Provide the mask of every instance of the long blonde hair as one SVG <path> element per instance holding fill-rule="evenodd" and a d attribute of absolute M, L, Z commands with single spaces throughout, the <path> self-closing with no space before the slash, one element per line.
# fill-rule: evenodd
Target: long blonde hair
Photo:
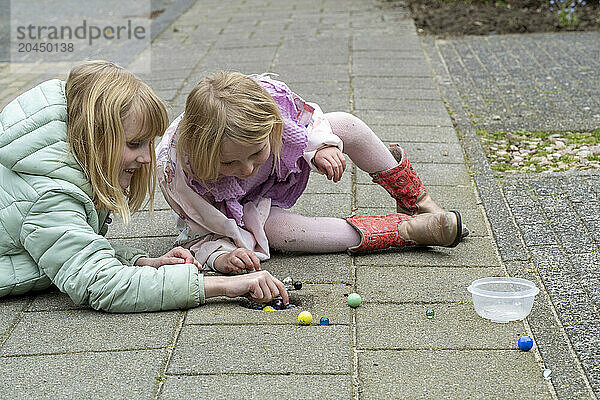
<path fill-rule="evenodd" d="M 179 125 L 180 132 L 177 147 L 178 157 L 186 173 L 201 181 L 210 181 L 218 178 L 221 159 L 221 145 L 224 138 L 240 144 L 259 144 L 269 138 L 271 151 L 275 158 L 274 170 L 279 164 L 279 154 L 282 144 L 283 121 L 276 103 L 266 90 L 251 78 L 238 72 L 219 71 L 204 78 L 191 92 L 187 97 L 184 115 Z"/>
<path fill-rule="evenodd" d="M 127 224 L 131 215 L 143 205 L 145 199 L 148 195 L 148 203 L 152 209 L 156 182 L 155 175 L 156 162 L 154 148 L 154 138 L 163 134 L 168 126 L 168 116 L 163 104 L 148 86 L 128 71 L 110 62 L 104 61 L 89 61 L 76 66 L 70 71 L 66 84 L 67 110 L 68 114 L 67 129 L 67 140 L 70 150 L 87 175 L 95 194 L 94 203 L 96 207 L 118 212 Z M 151 163 L 142 165 L 135 173 L 127 190 L 123 190 L 119 184 L 119 176 L 124 148 L 126 140 L 122 122 L 130 113 L 134 113 L 140 120 L 141 129 L 132 140 L 137 141 L 149 140 Z"/>

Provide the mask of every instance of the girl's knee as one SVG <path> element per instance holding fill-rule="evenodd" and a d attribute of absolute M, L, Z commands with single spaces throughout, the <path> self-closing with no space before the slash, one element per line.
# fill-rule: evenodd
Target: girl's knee
<path fill-rule="evenodd" d="M 350 127 L 355 126 L 359 123 L 363 123 L 359 118 L 349 113 L 345 112 L 332 112 L 325 114 L 325 116 L 332 126 L 335 132 L 334 124 L 336 127 L 347 128 L 345 130 Z"/>
<path fill-rule="evenodd" d="M 363 143 L 366 134 L 371 136 L 372 132 L 366 124 L 359 118 L 347 112 L 333 112 L 333 113 L 324 114 L 330 123 L 333 133 L 342 139 L 345 148 L 354 144 L 359 144 Z"/>

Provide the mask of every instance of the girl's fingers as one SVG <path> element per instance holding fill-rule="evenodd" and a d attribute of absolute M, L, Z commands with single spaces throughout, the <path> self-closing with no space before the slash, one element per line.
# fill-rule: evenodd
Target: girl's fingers
<path fill-rule="evenodd" d="M 346 159 L 343 154 L 340 153 L 339 156 L 341 160 L 342 169 L 345 171 L 346 167 Z"/>
<path fill-rule="evenodd" d="M 333 168 L 329 160 L 325 160 L 326 162 L 325 167 L 326 171 L 326 175 L 328 179 L 332 179 L 333 175 Z"/>
<path fill-rule="evenodd" d="M 274 279 L 268 279 L 266 282 L 266 283 L 269 288 L 271 294 L 271 298 L 276 298 L 274 297 L 280 296 L 280 292 L 278 288 L 275 284 Z"/>
<path fill-rule="evenodd" d="M 333 175 L 332 177 L 334 182 L 340 181 L 339 180 L 341 173 L 340 169 L 341 167 L 339 161 L 336 157 L 332 156 L 331 160 L 329 160 L 331 165 L 332 165 Z"/>
<path fill-rule="evenodd" d="M 251 286 L 249 292 L 250 296 L 254 299 L 257 300 L 261 300 L 264 296 L 263 291 L 259 284 L 259 282 L 254 282 Z"/>
<path fill-rule="evenodd" d="M 252 259 L 251 258 L 249 253 L 246 252 L 241 255 L 240 256 L 240 257 L 244 263 L 244 269 L 248 270 L 249 271 L 253 271 L 254 269 L 254 263 Z"/>
<path fill-rule="evenodd" d="M 259 284 L 263 295 L 261 300 L 264 301 L 268 301 L 273 298 L 273 296 L 267 283 L 266 279 L 259 279 Z"/>
<path fill-rule="evenodd" d="M 246 265 L 244 261 L 238 257 L 233 257 L 230 264 L 235 268 L 240 271 L 245 269 L 246 267 Z"/>
<path fill-rule="evenodd" d="M 279 294 L 282 298 L 284 305 L 288 305 L 289 303 L 289 296 L 286 289 L 284 284 L 280 281 L 274 277 L 273 282 L 276 286 L 278 288 Z"/>
<path fill-rule="evenodd" d="M 236 260 L 238 260 L 242 263 L 241 264 L 239 263 L 235 264 L 245 269 L 247 267 L 249 259 L 245 253 L 240 253 L 236 255 Z"/>
<path fill-rule="evenodd" d="M 254 268 L 256 271 L 260 270 L 260 260 L 256 255 L 254 252 L 249 252 L 249 256 L 254 266 Z"/>
<path fill-rule="evenodd" d="M 189 250 L 179 246 L 174 248 L 166 254 L 170 255 L 168 256 L 180 258 L 184 260 L 184 263 L 191 263 L 196 264 L 197 262 L 190 251 Z"/>

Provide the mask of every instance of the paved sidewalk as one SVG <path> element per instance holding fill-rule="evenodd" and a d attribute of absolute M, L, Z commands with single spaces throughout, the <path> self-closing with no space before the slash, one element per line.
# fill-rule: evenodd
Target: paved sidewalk
<path fill-rule="evenodd" d="M 425 39 L 424 47 L 432 62 L 440 90 L 451 111 L 468 157 L 502 257 L 510 274 L 535 280 L 544 290 L 528 320 L 546 365 L 553 369 L 553 382 L 559 399 L 596 398 L 600 395 L 600 244 L 600 171 L 508 175 L 494 178 L 477 139 L 475 129 L 484 129 L 492 132 L 518 130 L 566 130 L 583 131 L 600 128 L 600 67 L 598 60 L 600 32 L 585 33 L 542 34 L 472 37 L 450 40 Z"/>
<path fill-rule="evenodd" d="M 306 100 L 318 102 L 325 111 L 350 111 L 366 121 L 385 142 L 400 142 L 435 199 L 444 207 L 461 211 L 472 234 L 455 249 L 437 248 L 402 250 L 355 257 L 344 254 L 320 255 L 276 255 L 263 266 L 281 279 L 289 275 L 305 282 L 304 289 L 291 292 L 291 300 L 311 312 L 315 320 L 327 315 L 332 326 L 298 326 L 294 309 L 271 313 L 246 309 L 244 301 L 217 299 L 190 311 L 112 315 L 74 306 L 66 296 L 56 292 L 0 300 L 0 398 L 169 399 L 173 398 L 234 399 L 296 398 L 369 399 L 555 399 L 553 384 L 541 378 L 544 365 L 537 345 L 530 353 L 516 350 L 516 339 L 523 334 L 532 334 L 529 322 L 494 324 L 476 315 L 465 287 L 479 277 L 522 273 L 521 246 L 509 247 L 513 239 L 491 231 L 499 214 L 482 200 L 493 182 L 470 174 L 463 153 L 472 161 L 477 159 L 468 141 L 460 142 L 440 92 L 447 101 L 448 91 L 439 83 L 443 64 L 431 41 L 420 41 L 407 9 L 372 0 L 311 0 L 302 2 L 234 1 L 197 1 L 154 40 L 151 52 L 153 73 L 143 77 L 169 105 L 171 119 L 181 112 L 188 92 L 205 73 L 218 69 L 233 69 L 248 73 L 274 71 Z M 292 210 L 306 215 L 343 217 L 355 213 L 388 213 L 394 211 L 394 201 L 364 173 L 351 166 L 340 183 L 333 184 L 316 175 L 311 177 L 307 191 Z M 161 254 L 167 250 L 176 233 L 167 205 L 159 194 L 155 215 L 141 211 L 127 229 L 115 221 L 109 232 L 111 239 Z M 544 289 L 538 297 L 532 316 L 538 327 L 555 327 L 554 310 Z M 559 370 L 553 373 L 579 384 L 574 398 L 591 398 L 582 369 L 575 363 L 567 376 Z M 14 85 L 19 93 L 42 77 L 17 80 L 0 69 L 0 83 Z M 572 352 L 560 329 L 555 331 L 544 345 Z M 354 310 L 346 305 L 344 294 L 360 292 L 364 305 Z M 0 102 L 5 105 L 16 93 L 0 92 Z M 437 312 L 431 321 L 425 315 L 427 307 Z"/>

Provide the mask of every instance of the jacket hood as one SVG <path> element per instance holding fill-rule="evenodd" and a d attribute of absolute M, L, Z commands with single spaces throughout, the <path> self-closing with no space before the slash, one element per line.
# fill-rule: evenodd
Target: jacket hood
<path fill-rule="evenodd" d="M 65 82 L 55 79 L 44 82 L 19 96 L 5 107 L 0 114 L 0 164 L 15 172 L 24 174 L 44 176 L 67 181 L 76 185 L 91 196 L 92 192 L 90 184 L 82 169 L 68 149 L 66 138 L 67 104 L 65 93 Z"/>

